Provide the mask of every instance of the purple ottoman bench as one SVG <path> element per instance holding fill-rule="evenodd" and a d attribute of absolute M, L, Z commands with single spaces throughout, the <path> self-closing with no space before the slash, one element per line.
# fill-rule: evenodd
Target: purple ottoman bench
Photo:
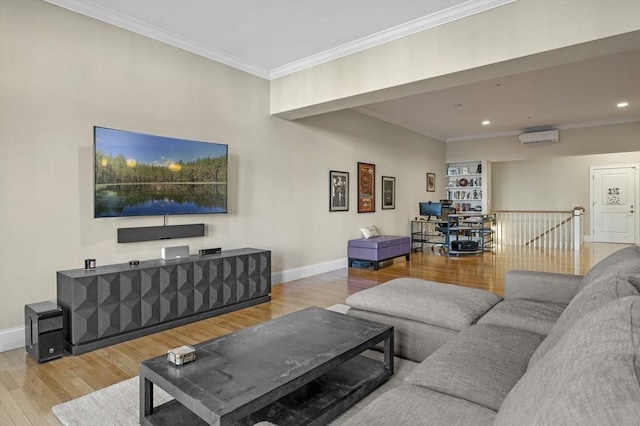
<path fill-rule="evenodd" d="M 407 261 L 410 261 L 411 243 L 410 237 L 400 236 L 388 236 L 384 235 L 382 236 L 372 237 L 368 239 L 363 238 L 348 240 L 348 264 L 350 268 L 353 261 L 357 260 L 370 261 L 374 261 L 374 269 L 378 271 L 378 262 L 402 256 L 405 256 Z"/>

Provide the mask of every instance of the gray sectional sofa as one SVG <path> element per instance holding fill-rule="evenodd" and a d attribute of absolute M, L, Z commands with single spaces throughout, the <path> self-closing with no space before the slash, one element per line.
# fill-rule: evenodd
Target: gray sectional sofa
<path fill-rule="evenodd" d="M 640 425 L 640 247 L 629 245 L 598 263 L 584 276 L 510 270 L 505 277 L 505 299 L 490 292 L 414 279 L 400 278 L 350 296 L 345 302 L 352 308 L 347 313 L 394 325 L 396 330 L 396 355 L 420 362 L 400 386 L 384 393 L 346 422 L 349 426 L 364 425 Z"/>

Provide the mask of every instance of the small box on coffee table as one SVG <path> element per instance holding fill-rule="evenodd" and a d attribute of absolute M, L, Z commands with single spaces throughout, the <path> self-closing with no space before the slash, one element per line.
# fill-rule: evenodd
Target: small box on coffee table
<path fill-rule="evenodd" d="M 192 346 L 182 346 L 168 350 L 168 361 L 177 366 L 179 366 L 189 362 L 195 361 L 196 357 L 195 350 Z"/>

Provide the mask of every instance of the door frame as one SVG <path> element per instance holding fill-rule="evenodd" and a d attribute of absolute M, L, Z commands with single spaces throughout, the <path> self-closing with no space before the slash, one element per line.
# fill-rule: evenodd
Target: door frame
<path fill-rule="evenodd" d="M 634 217 L 635 227 L 634 244 L 640 244 L 640 216 L 638 207 L 638 203 L 640 203 L 640 180 L 638 179 L 640 170 L 640 163 L 629 163 L 627 164 L 599 165 L 595 166 L 590 166 L 589 183 L 589 188 L 590 197 L 589 201 L 590 221 L 590 227 L 589 232 L 590 240 L 593 241 L 594 233 L 595 217 L 594 206 L 595 202 L 594 187 L 594 171 L 597 169 L 608 169 L 629 168 L 633 168 L 635 172 L 635 182 L 636 182 L 634 206 Z"/>

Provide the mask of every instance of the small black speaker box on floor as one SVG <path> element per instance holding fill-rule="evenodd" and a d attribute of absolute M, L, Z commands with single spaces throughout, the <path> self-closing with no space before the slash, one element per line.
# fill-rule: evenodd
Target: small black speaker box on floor
<path fill-rule="evenodd" d="M 52 302 L 47 301 L 25 305 L 25 348 L 28 354 L 39 363 L 62 357 L 63 353 L 63 324 L 62 309 Z"/>
<path fill-rule="evenodd" d="M 455 251 L 477 251 L 479 246 L 478 247 L 478 242 L 471 240 L 453 240 L 455 241 L 451 241 L 451 249 Z"/>
<path fill-rule="evenodd" d="M 178 225 L 129 228 L 118 228 L 117 239 L 118 243 L 126 243 L 180 238 L 197 237 L 204 236 L 205 232 L 205 224 L 190 224 L 186 225 Z"/>

